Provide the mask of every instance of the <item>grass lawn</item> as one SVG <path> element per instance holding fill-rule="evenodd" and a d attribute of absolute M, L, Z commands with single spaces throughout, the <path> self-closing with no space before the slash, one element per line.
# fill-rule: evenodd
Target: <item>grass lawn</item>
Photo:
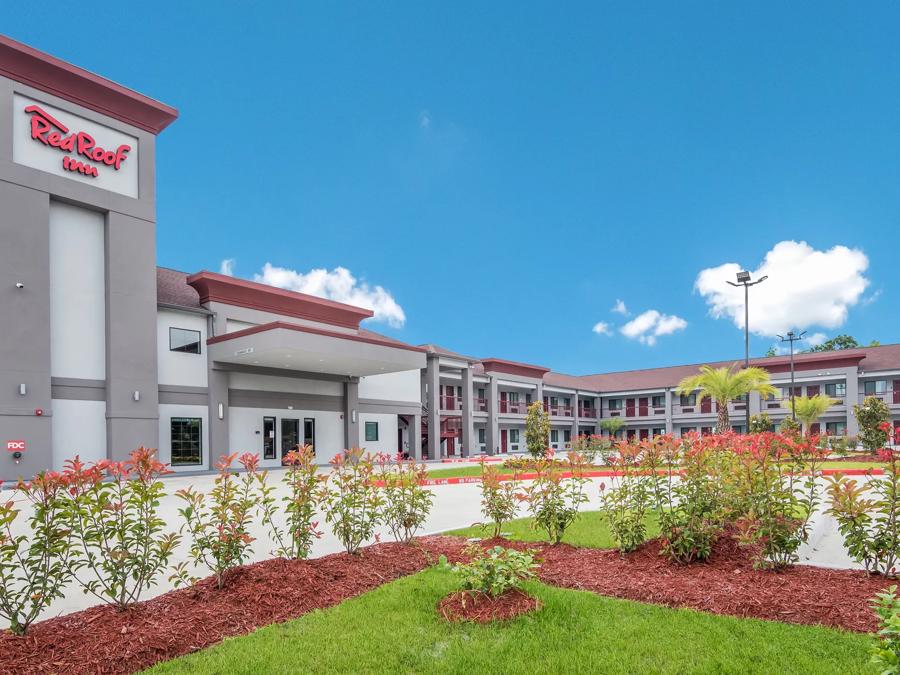
<path fill-rule="evenodd" d="M 313 612 L 293 621 L 263 628 L 248 636 L 229 639 L 219 645 L 154 667 L 149 673 L 279 673 L 300 672 L 345 673 L 557 673 L 580 672 L 625 673 L 868 673 L 869 636 L 830 629 L 711 615 L 690 610 L 677 610 L 598 596 L 588 592 L 559 589 L 532 581 L 526 589 L 542 601 L 543 609 L 511 621 L 486 625 L 448 624 L 438 617 L 435 607 L 438 600 L 456 588 L 456 579 L 447 571 L 434 568 L 390 583 L 328 610 Z"/>
<path fill-rule="evenodd" d="M 584 511 L 579 513 L 575 521 L 566 532 L 562 542 L 577 546 L 595 548 L 615 548 L 615 544 L 610 535 L 608 527 L 602 520 L 598 511 Z M 509 539 L 540 542 L 548 541 L 545 532 L 531 528 L 532 518 L 521 518 L 509 522 L 503 528 L 504 536 Z M 491 535 L 492 529 L 484 529 L 478 526 L 449 531 L 447 534 L 469 537 L 487 537 Z M 657 536 L 659 532 L 655 516 L 651 514 L 647 519 L 648 539 Z"/>

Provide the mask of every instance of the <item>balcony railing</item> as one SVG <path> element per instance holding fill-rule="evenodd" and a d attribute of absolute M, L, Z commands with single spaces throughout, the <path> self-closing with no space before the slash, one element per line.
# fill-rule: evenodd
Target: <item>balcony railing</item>
<path fill-rule="evenodd" d="M 578 411 L 578 417 L 581 419 L 585 418 L 592 419 L 597 419 L 597 409 L 592 407 L 580 407 Z"/>
<path fill-rule="evenodd" d="M 573 407 L 562 405 L 544 404 L 544 410 L 552 416 L 563 417 L 573 417 Z"/>
<path fill-rule="evenodd" d="M 665 416 L 665 406 L 654 406 L 648 403 L 646 404 L 637 403 L 632 405 L 626 404 L 619 408 L 610 408 L 604 405 L 601 409 L 602 417 L 644 417 Z"/>
<path fill-rule="evenodd" d="M 525 401 L 518 401 L 514 402 L 509 400 L 505 400 L 501 398 L 499 401 L 499 412 L 502 414 L 526 414 L 528 405 Z"/>
<path fill-rule="evenodd" d="M 479 398 L 477 397 L 473 399 L 473 409 L 476 411 L 487 412 L 488 402 L 487 398 Z"/>
<path fill-rule="evenodd" d="M 859 399 L 861 403 L 865 398 L 870 396 L 878 398 L 890 405 L 900 405 L 900 389 L 895 390 L 889 389 L 882 392 L 871 393 L 867 394 L 863 392 L 859 392 Z"/>

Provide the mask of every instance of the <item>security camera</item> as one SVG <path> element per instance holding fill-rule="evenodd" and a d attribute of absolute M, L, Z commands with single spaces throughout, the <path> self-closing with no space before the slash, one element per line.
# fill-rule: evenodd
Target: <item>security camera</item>
<path fill-rule="evenodd" d="M 17 282 L 15 285 L 17 289 L 22 289 L 24 288 L 24 284 L 21 282 Z"/>

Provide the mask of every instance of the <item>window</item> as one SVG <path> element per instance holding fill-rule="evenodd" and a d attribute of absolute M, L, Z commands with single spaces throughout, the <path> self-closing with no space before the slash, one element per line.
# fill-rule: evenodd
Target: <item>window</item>
<path fill-rule="evenodd" d="M 696 406 L 696 393 L 692 393 L 688 395 L 680 395 L 680 404 L 683 406 Z"/>
<path fill-rule="evenodd" d="M 564 398 L 563 401 L 563 405 L 566 407 L 570 407 L 571 405 L 571 399 L 569 398 Z"/>
<path fill-rule="evenodd" d="M 379 441 L 378 422 L 367 421 L 365 424 L 365 441 Z"/>
<path fill-rule="evenodd" d="M 519 429 L 509 429 L 509 442 L 512 444 L 519 444 Z"/>
<path fill-rule="evenodd" d="M 563 438 L 565 443 L 567 443 L 571 442 L 571 431 L 569 430 L 564 430 L 563 434 L 564 434 Z"/>
<path fill-rule="evenodd" d="M 484 428 L 479 428 L 478 431 L 478 443 L 482 445 L 485 444 L 486 440 L 486 429 Z"/>
<path fill-rule="evenodd" d="M 825 431 L 827 435 L 841 436 L 846 435 L 846 422 L 839 421 L 837 422 L 827 422 Z"/>
<path fill-rule="evenodd" d="M 550 439 L 551 443 L 558 443 L 559 441 L 559 434 L 558 430 L 554 429 L 550 431 Z"/>
<path fill-rule="evenodd" d="M 651 406 L 655 408 L 661 408 L 665 406 L 665 395 L 654 395 L 651 400 Z"/>
<path fill-rule="evenodd" d="M 180 352 L 194 354 L 201 354 L 201 335 L 200 331 L 169 327 L 169 335 L 170 351 Z"/>
<path fill-rule="evenodd" d="M 276 459 L 275 438 L 276 417 L 263 417 L 263 459 Z"/>
<path fill-rule="evenodd" d="M 825 392 L 826 396 L 838 398 L 842 398 L 846 396 L 846 383 L 834 383 L 830 384 L 825 384 Z"/>
<path fill-rule="evenodd" d="M 712 427 L 701 427 L 701 436 L 710 435 L 712 434 Z"/>
<path fill-rule="evenodd" d="M 864 384 L 864 391 L 865 395 L 884 394 L 887 390 L 887 382 L 884 380 L 876 380 L 874 381 L 866 381 Z"/>
<path fill-rule="evenodd" d="M 202 461 L 202 418 L 195 418 L 172 417 L 170 421 L 171 466 L 179 466 L 200 465 Z"/>
<path fill-rule="evenodd" d="M 622 399 L 609 399 L 609 410 L 622 410 Z"/>
<path fill-rule="evenodd" d="M 660 436 L 665 434 L 665 428 L 663 427 L 659 427 L 657 428 L 653 428 L 652 431 L 652 436 Z"/>
<path fill-rule="evenodd" d="M 692 433 L 696 431 L 696 427 L 681 427 L 680 432 L 681 437 L 683 437 L 690 433 Z"/>
<path fill-rule="evenodd" d="M 478 391 L 477 396 L 480 399 L 485 399 L 486 397 L 486 393 L 485 388 L 480 388 L 476 391 Z"/>
<path fill-rule="evenodd" d="M 519 402 L 519 393 L 517 392 L 509 392 L 508 395 L 508 399 L 509 403 L 514 404 L 518 404 Z"/>
<path fill-rule="evenodd" d="M 732 425 L 732 431 L 739 434 L 743 434 L 744 433 L 744 429 L 743 425 Z"/>
<path fill-rule="evenodd" d="M 558 406 L 558 398 L 552 395 L 549 399 L 549 404 L 554 407 Z"/>

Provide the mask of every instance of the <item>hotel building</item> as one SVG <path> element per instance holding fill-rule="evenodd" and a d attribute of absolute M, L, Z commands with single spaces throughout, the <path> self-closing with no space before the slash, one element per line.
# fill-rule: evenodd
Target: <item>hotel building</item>
<path fill-rule="evenodd" d="M 67 457 L 123 459 L 137 445 L 159 448 L 160 458 L 178 471 L 208 470 L 220 454 L 236 451 L 259 452 L 263 465 L 278 466 L 284 453 L 298 444 L 311 443 L 322 463 L 347 446 L 427 458 L 524 451 L 524 415 L 530 402 L 542 401 L 552 420 L 550 445 L 561 450 L 576 434 L 597 433 L 604 418 L 623 419 L 623 434 L 644 437 L 663 432 L 712 431 L 716 405 L 673 394 L 680 379 L 697 371 L 696 365 L 582 376 L 561 375 L 542 367 L 495 358 L 472 358 L 432 345 L 410 345 L 369 331 L 360 324 L 373 314 L 368 310 L 209 272 L 187 273 L 156 266 L 155 140 L 178 117 L 175 109 L 0 35 L 0 313 L 5 318 L 0 350 L 0 403 L 1 481 L 60 466 Z M 840 400 L 821 420 L 820 432 L 856 434 L 852 406 L 869 393 L 884 398 L 900 419 L 900 345 L 796 356 L 796 394 L 826 393 Z M 786 357 L 753 360 L 770 372 L 782 395 L 765 401 L 756 396 L 730 404 L 739 431 L 744 410 L 769 413 L 776 424 L 784 417 L 790 379 Z"/>

